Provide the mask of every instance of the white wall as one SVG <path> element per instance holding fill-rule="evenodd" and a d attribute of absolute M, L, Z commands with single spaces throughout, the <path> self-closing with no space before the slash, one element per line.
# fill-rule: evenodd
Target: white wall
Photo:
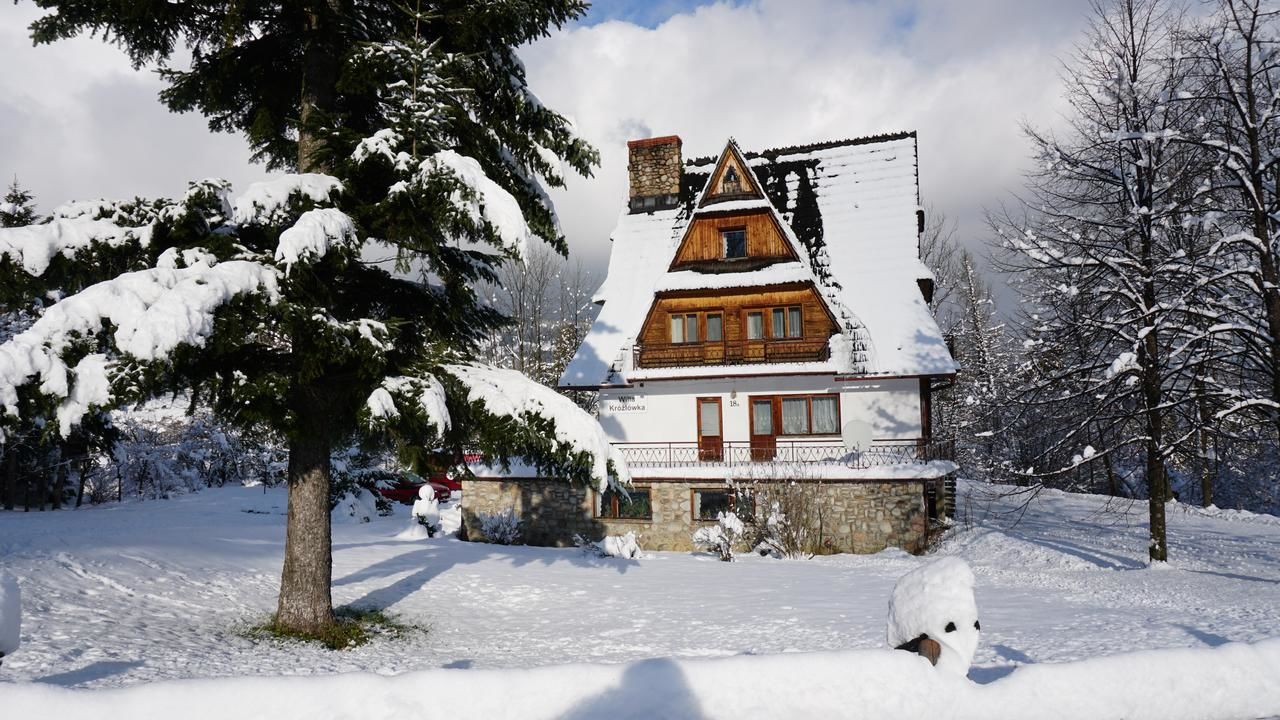
<path fill-rule="evenodd" d="M 602 390 L 600 394 L 600 423 L 615 442 L 692 442 L 697 440 L 696 397 L 720 397 L 721 403 L 724 441 L 744 442 L 749 440 L 749 396 L 766 394 L 841 393 L 841 425 L 855 419 L 871 424 L 874 439 L 915 439 L 921 436 L 919 379 L 893 379 L 836 383 L 833 376 L 792 376 L 701 380 L 657 381 L 637 382 L 633 388 Z"/>

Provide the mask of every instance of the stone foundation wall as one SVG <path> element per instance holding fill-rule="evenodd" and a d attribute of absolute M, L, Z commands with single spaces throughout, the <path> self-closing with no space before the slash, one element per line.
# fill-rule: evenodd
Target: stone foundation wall
<path fill-rule="evenodd" d="M 645 550 L 693 550 L 691 535 L 699 527 L 710 523 L 692 520 L 691 490 L 717 487 L 704 481 L 696 483 L 663 481 L 647 484 L 637 479 L 637 486 L 649 488 L 652 510 L 652 520 L 596 519 L 594 491 L 555 480 L 520 479 L 498 480 L 463 480 L 462 503 L 463 524 L 469 540 L 483 540 L 478 514 L 514 509 L 522 520 L 524 542 L 532 545 L 571 546 L 575 533 L 594 540 L 635 530 Z M 829 552 L 874 553 L 892 546 L 919 553 L 925 546 L 929 526 L 924 499 L 924 481 L 818 483 L 805 488 L 806 496 L 821 507 L 821 544 Z"/>

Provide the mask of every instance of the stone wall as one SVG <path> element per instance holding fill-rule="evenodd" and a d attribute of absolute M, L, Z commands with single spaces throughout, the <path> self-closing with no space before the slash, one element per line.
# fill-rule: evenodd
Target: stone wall
<path fill-rule="evenodd" d="M 513 508 L 522 519 L 525 542 L 532 545 L 571 546 L 575 533 L 594 540 L 635 530 L 645 550 L 693 550 L 691 536 L 696 529 L 709 523 L 692 520 L 692 489 L 714 487 L 705 481 L 696 483 L 663 481 L 649 484 L 652 520 L 596 519 L 594 491 L 555 480 L 518 479 L 504 480 L 477 479 L 463 481 L 462 506 L 464 528 L 470 540 L 484 540 L 479 529 L 478 513 L 494 513 Z M 928 523 L 925 506 L 923 481 L 837 482 L 806 485 L 806 496 L 821 507 L 822 546 L 829 552 L 873 553 L 894 545 L 911 552 L 922 551 L 927 541 Z"/>
<path fill-rule="evenodd" d="M 628 142 L 629 160 L 628 166 L 630 198 L 671 198 L 680 194 L 682 166 L 681 139 L 675 136 L 632 141 Z"/>

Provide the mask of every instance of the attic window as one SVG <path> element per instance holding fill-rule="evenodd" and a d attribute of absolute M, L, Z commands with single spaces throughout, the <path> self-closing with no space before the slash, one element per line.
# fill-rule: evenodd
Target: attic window
<path fill-rule="evenodd" d="M 741 179 L 737 172 L 735 167 L 731 166 L 727 168 L 722 180 L 721 187 L 721 193 L 738 193 L 742 192 Z"/>
<path fill-rule="evenodd" d="M 746 258 L 747 254 L 746 231 L 742 228 L 721 231 L 725 259 Z"/>

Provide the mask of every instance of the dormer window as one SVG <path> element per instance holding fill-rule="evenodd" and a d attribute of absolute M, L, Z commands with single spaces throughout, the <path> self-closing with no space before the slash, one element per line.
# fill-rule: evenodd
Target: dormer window
<path fill-rule="evenodd" d="M 747 258 L 746 230 L 742 228 L 725 230 L 721 232 L 724 252 L 723 257 L 727 259 Z"/>

